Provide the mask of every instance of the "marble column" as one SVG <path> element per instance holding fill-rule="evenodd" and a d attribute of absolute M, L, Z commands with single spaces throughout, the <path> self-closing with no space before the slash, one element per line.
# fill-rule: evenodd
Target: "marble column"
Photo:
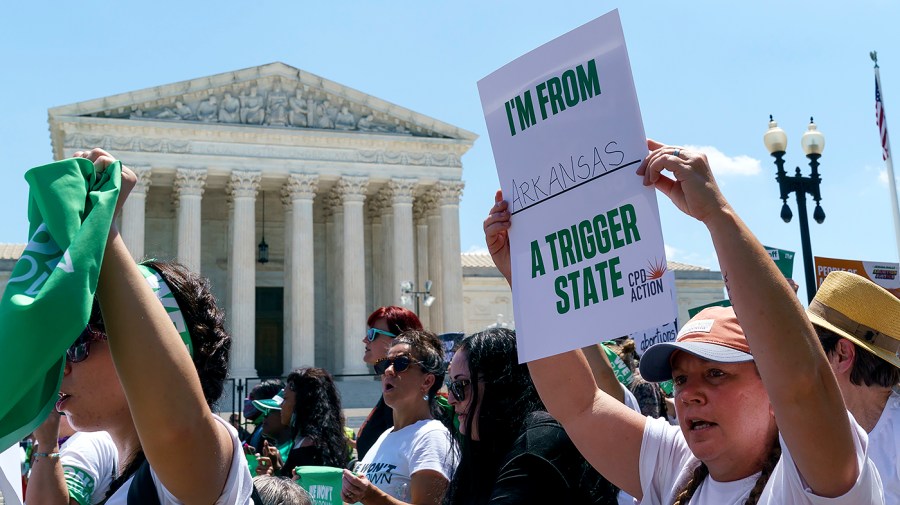
<path fill-rule="evenodd" d="M 382 213 L 383 207 L 382 201 L 377 195 L 367 199 L 368 214 L 371 216 L 371 260 L 372 270 L 370 278 L 372 286 L 368 288 L 372 295 L 373 308 L 377 308 L 386 304 L 383 295 L 382 283 L 384 276 L 384 264 L 385 260 L 384 247 L 385 239 Z"/>
<path fill-rule="evenodd" d="M 414 227 L 413 220 L 413 189 L 417 180 L 406 178 L 395 178 L 390 181 L 388 186 L 393 210 L 392 242 L 393 246 L 392 258 L 393 262 L 392 271 L 393 277 L 391 286 L 394 294 L 391 299 L 393 304 L 400 304 L 400 286 L 403 281 L 415 281 Z M 421 291 L 422 286 L 416 283 L 415 288 Z"/>
<path fill-rule="evenodd" d="M 282 369 L 285 376 L 293 369 L 293 361 L 292 354 L 294 346 L 292 339 L 292 328 L 293 320 L 291 312 L 292 305 L 291 294 L 292 289 L 290 276 L 293 269 L 293 264 L 291 256 L 292 248 L 291 234 L 293 229 L 293 200 L 285 184 L 281 191 L 281 200 L 284 213 L 284 252 L 283 275 L 284 282 L 283 295 L 283 360 Z"/>
<path fill-rule="evenodd" d="M 173 190 L 173 196 L 176 200 L 177 208 L 177 260 L 192 271 L 201 273 L 201 202 L 207 175 L 207 170 L 177 169 Z"/>
<path fill-rule="evenodd" d="M 381 275 L 377 286 L 381 288 L 382 306 L 391 305 L 399 305 L 400 289 L 399 284 L 394 285 L 394 269 L 393 252 L 396 246 L 393 241 L 394 219 L 394 210 L 391 204 L 391 197 L 387 189 L 380 192 L 377 196 L 381 201 L 382 232 L 383 232 L 382 248 Z"/>
<path fill-rule="evenodd" d="M 285 299 L 289 309 L 285 311 L 286 320 L 285 331 L 285 355 L 290 357 L 290 364 L 288 370 L 304 365 L 315 365 L 315 295 L 313 227 L 313 203 L 318 187 L 318 176 L 306 174 L 291 174 L 282 190 L 288 205 L 292 210 L 289 222 L 290 229 L 286 229 L 286 246 Z"/>
<path fill-rule="evenodd" d="M 233 204 L 232 240 L 231 244 L 229 262 L 233 264 L 231 274 L 229 305 L 228 313 L 231 324 L 232 339 L 231 377 L 254 377 L 258 374 L 255 369 L 255 302 L 256 274 L 255 200 L 261 177 L 261 171 L 232 171 L 227 190 Z"/>
<path fill-rule="evenodd" d="M 336 190 L 341 199 L 343 210 L 343 363 L 341 374 L 355 374 L 366 373 L 367 369 L 360 356 L 361 338 L 365 334 L 366 324 L 364 256 L 365 252 L 364 235 L 363 206 L 366 196 L 368 181 L 366 177 L 344 177 L 339 180 Z"/>
<path fill-rule="evenodd" d="M 424 288 L 426 281 L 430 280 L 429 265 L 427 207 L 424 203 L 423 199 L 418 198 L 414 201 L 413 208 L 414 221 L 416 229 L 415 231 L 416 275 L 416 281 L 421 290 Z M 421 305 L 419 314 L 418 315 L 425 329 L 431 330 L 431 308 Z"/>
<path fill-rule="evenodd" d="M 344 348 L 343 337 L 343 249 L 342 245 L 343 233 L 343 209 L 341 199 L 333 190 L 325 199 L 326 220 L 326 232 L 328 247 L 326 258 L 328 301 L 331 313 L 328 322 L 328 333 L 326 341 L 326 352 L 330 360 L 330 368 L 335 374 L 343 365 Z"/>
<path fill-rule="evenodd" d="M 429 277 L 433 283 L 432 290 L 436 300 L 429 311 L 429 316 L 431 325 L 429 329 L 436 333 L 444 332 L 443 308 L 444 302 L 442 288 L 443 284 L 442 261 L 442 226 L 438 203 L 438 193 L 434 190 L 430 190 L 423 198 L 423 205 L 427 213 L 427 219 L 428 233 L 427 246 L 429 254 L 428 265 Z"/>
<path fill-rule="evenodd" d="M 142 260 L 145 254 L 145 225 L 146 199 L 151 183 L 151 167 L 129 166 L 135 173 L 137 177 L 137 183 L 131 192 L 123 207 L 121 221 L 121 232 L 124 243 L 135 260 Z"/>
<path fill-rule="evenodd" d="M 460 239 L 459 216 L 459 203 L 464 185 L 463 181 L 440 181 L 437 187 L 440 197 L 439 204 L 442 227 L 442 269 L 442 283 L 441 290 L 443 301 L 443 321 L 444 331 L 464 331 L 462 276 Z"/>

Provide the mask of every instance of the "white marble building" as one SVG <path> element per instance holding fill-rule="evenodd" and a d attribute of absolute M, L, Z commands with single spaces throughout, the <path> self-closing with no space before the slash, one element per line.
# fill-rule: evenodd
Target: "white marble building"
<path fill-rule="evenodd" d="M 281 63 L 271 64 L 140 90 L 49 109 L 49 119 L 54 159 L 64 159 L 79 150 L 96 146 L 110 151 L 139 174 L 139 184 L 125 206 L 121 224 L 122 235 L 135 257 L 174 258 L 210 278 L 220 302 L 224 304 L 233 336 L 232 375 L 236 377 L 278 374 L 293 367 L 315 363 L 339 374 L 366 373 L 360 350 L 367 314 L 376 306 L 400 303 L 400 282 L 432 280 L 437 302 L 427 311 L 426 324 L 437 331 L 463 328 L 458 204 L 463 187 L 461 158 L 477 138 L 475 134 Z M 263 238 L 269 246 L 269 262 L 257 263 L 257 247 Z"/>

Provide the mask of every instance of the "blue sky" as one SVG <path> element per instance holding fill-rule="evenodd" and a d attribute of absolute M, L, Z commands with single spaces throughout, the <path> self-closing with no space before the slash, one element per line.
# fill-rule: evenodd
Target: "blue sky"
<path fill-rule="evenodd" d="M 189 2 L 81 2 L 77 5 L 46 2 L 18 2 L 5 7 L 7 22 L 0 34 L 0 90 L 5 118 L 0 127 L 6 175 L 0 189 L 0 242 L 25 242 L 27 188 L 21 175 L 29 168 L 51 161 L 47 108 L 272 62 L 280 61 L 482 135 L 463 160 L 466 188 L 461 207 L 461 242 L 463 251 L 483 249 L 481 224 L 498 183 L 476 87 L 477 80 L 522 54 L 616 7 L 620 11 L 647 135 L 668 143 L 705 147 L 725 195 L 765 244 L 800 252 L 798 218 L 788 224 L 782 223 L 774 166 L 761 141 L 771 113 L 789 135 L 788 166 L 807 165 L 798 143 L 811 114 L 827 139 L 821 163 L 824 225 L 810 225 L 814 255 L 878 261 L 898 261 L 887 183 L 874 120 L 874 81 L 869 51 L 878 49 L 889 122 L 895 130 L 895 150 L 900 152 L 900 3 L 891 1 L 817 2 L 636 1 L 617 3 L 602 1 L 416 1 L 380 2 Z M 704 228 L 660 198 L 663 231 L 670 259 L 717 269 L 714 250 Z M 794 275 L 804 285 L 799 254 Z"/>

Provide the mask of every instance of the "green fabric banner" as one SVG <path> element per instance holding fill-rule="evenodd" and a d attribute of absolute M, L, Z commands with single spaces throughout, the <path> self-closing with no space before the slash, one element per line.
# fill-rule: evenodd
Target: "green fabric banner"
<path fill-rule="evenodd" d="M 295 472 L 298 478 L 296 482 L 308 492 L 313 505 L 342 505 L 341 493 L 343 474 L 343 470 L 340 468 L 321 466 L 299 466 L 295 468 Z"/>
<path fill-rule="evenodd" d="M 102 173 L 96 173 L 93 165 L 88 159 L 74 158 L 34 168 L 24 174 L 30 188 L 28 212 L 30 240 L 13 270 L 0 302 L 0 425 L 0 451 L 10 447 L 36 428 L 56 402 L 65 362 L 65 351 L 79 335 L 88 321 L 107 239 L 121 185 L 121 166 L 117 161 Z"/>
<path fill-rule="evenodd" d="M 600 343 L 601 347 L 605 353 L 610 363 L 618 381 L 624 385 L 629 387 L 633 379 L 633 374 L 628 367 L 617 353 L 607 347 L 606 343 Z"/>

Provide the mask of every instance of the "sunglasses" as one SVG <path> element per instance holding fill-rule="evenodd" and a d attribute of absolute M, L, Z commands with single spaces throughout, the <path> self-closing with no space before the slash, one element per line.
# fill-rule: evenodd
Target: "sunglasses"
<path fill-rule="evenodd" d="M 383 358 L 378 360 L 373 366 L 376 374 L 383 375 L 390 366 L 393 366 L 395 373 L 401 373 L 405 371 L 413 364 L 420 364 L 420 362 L 413 359 L 407 355 L 401 355 L 394 358 Z"/>
<path fill-rule="evenodd" d="M 471 383 L 471 381 L 467 379 L 462 379 L 456 381 L 448 382 L 447 387 L 451 394 L 455 397 L 456 401 L 461 402 L 465 400 L 465 393 L 466 389 Z"/>
<path fill-rule="evenodd" d="M 77 339 L 66 351 L 66 358 L 71 363 L 78 363 L 83 361 L 88 358 L 90 351 L 90 344 L 94 342 L 108 339 L 106 334 L 92 325 L 88 324 Z"/>
<path fill-rule="evenodd" d="M 375 328 L 368 328 L 366 333 L 366 337 L 369 342 L 373 342 L 379 335 L 384 335 L 393 338 L 397 337 L 393 333 Z"/>

